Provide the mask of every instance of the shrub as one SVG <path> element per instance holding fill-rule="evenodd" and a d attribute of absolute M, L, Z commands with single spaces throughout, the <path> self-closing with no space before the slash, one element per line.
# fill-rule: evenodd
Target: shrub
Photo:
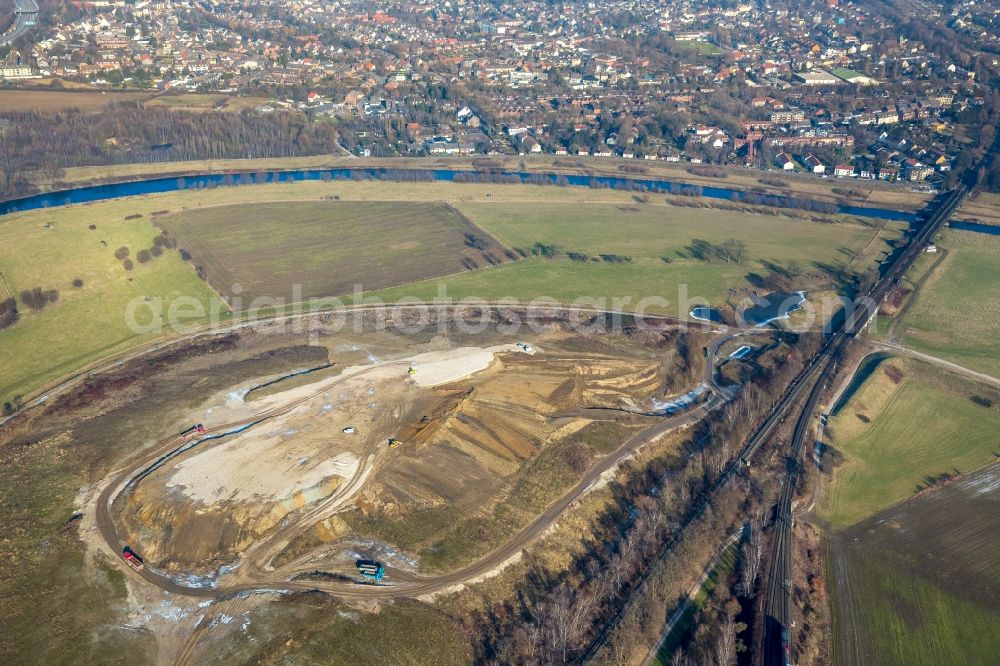
<path fill-rule="evenodd" d="M 574 261 L 581 262 L 585 262 L 589 261 L 590 257 L 586 253 L 572 252 L 567 253 L 568 258 Z"/>
<path fill-rule="evenodd" d="M 153 247 L 162 247 L 167 246 L 169 242 L 167 238 L 163 235 L 160 235 L 153 238 Z"/>
<path fill-rule="evenodd" d="M 978 395 L 974 395 L 970 396 L 970 400 L 976 404 L 984 407 L 988 408 L 993 406 L 993 401 L 988 398 Z"/>
<path fill-rule="evenodd" d="M 718 167 L 708 166 L 692 166 L 687 169 L 688 172 L 694 175 L 722 179 L 728 178 L 726 170 Z"/>
<path fill-rule="evenodd" d="M 9 298 L 0 302 L 0 331 L 10 327 L 18 321 L 20 315 L 17 309 L 17 303 L 13 298 Z"/>
<path fill-rule="evenodd" d="M 885 366 L 885 373 L 888 378 L 895 384 L 899 384 L 904 377 L 902 371 L 898 368 L 891 365 Z"/>
<path fill-rule="evenodd" d="M 12 401 L 8 401 L 3 403 L 2 411 L 3 415 L 7 416 L 11 415 L 20 410 L 22 403 L 22 395 L 16 395 Z"/>
<path fill-rule="evenodd" d="M 532 248 L 531 253 L 536 256 L 542 256 L 548 258 L 553 258 L 560 253 L 560 249 L 558 245 L 552 244 L 545 244 L 537 241 Z"/>
<path fill-rule="evenodd" d="M 72 283 L 75 288 L 80 288 L 82 287 L 84 283 L 82 279 L 78 278 L 75 278 Z"/>
<path fill-rule="evenodd" d="M 96 224 L 90 224 L 89 226 L 88 224 L 88 229 L 92 230 L 96 230 Z"/>
<path fill-rule="evenodd" d="M 600 257 L 604 262 L 611 263 L 619 264 L 624 263 L 628 263 L 632 261 L 632 257 L 614 254 L 601 254 Z"/>
<path fill-rule="evenodd" d="M 119 261 L 123 261 L 129 256 L 130 252 L 128 248 L 124 246 L 119 248 L 114 252 L 115 256 Z"/>
<path fill-rule="evenodd" d="M 192 257 L 190 253 L 185 249 L 181 248 L 179 251 L 180 257 L 185 261 L 190 261 Z"/>
<path fill-rule="evenodd" d="M 483 250 L 487 248 L 487 242 L 483 239 L 471 233 L 466 233 L 464 236 L 465 240 L 464 241 L 466 246 L 474 249 Z"/>
<path fill-rule="evenodd" d="M 149 250 L 150 254 L 155 257 L 161 256 L 163 253 L 163 248 L 158 245 L 153 245 Z"/>
<path fill-rule="evenodd" d="M 789 182 L 783 179 L 774 177 L 762 177 L 757 180 L 762 184 L 780 188 L 785 188 L 789 186 Z"/>
<path fill-rule="evenodd" d="M 122 263 L 124 268 L 126 271 L 130 271 L 133 269 L 134 265 L 131 259 L 126 258 Z"/>
<path fill-rule="evenodd" d="M 152 257 L 149 250 L 144 249 L 137 252 L 137 260 L 141 263 L 145 263 L 151 260 Z"/>
<path fill-rule="evenodd" d="M 21 302 L 32 310 L 41 310 L 49 303 L 54 302 L 58 300 L 59 292 L 54 289 L 43 291 L 39 286 L 30 290 L 25 290 L 21 292 L 20 297 Z"/>

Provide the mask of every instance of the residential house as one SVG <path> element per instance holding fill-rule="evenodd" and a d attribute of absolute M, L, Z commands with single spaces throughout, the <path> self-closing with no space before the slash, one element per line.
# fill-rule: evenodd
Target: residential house
<path fill-rule="evenodd" d="M 802 160 L 803 165 L 814 174 L 824 174 L 826 167 L 814 154 L 807 154 Z"/>
<path fill-rule="evenodd" d="M 790 155 L 785 152 L 780 152 L 775 158 L 775 164 L 784 170 L 788 170 L 789 171 L 794 170 L 794 163 Z"/>

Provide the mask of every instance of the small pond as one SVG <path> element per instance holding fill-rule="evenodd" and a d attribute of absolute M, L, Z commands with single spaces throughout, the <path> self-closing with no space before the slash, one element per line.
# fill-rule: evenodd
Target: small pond
<path fill-rule="evenodd" d="M 723 323 L 723 319 L 721 311 L 716 308 L 702 306 L 693 308 L 688 315 L 695 319 L 717 323 Z"/>
<path fill-rule="evenodd" d="M 755 297 L 753 305 L 737 313 L 738 318 L 748 325 L 753 326 L 763 326 L 774 321 L 786 318 L 792 313 L 800 309 L 806 299 L 804 291 L 796 292 L 775 292 L 763 297 Z"/>

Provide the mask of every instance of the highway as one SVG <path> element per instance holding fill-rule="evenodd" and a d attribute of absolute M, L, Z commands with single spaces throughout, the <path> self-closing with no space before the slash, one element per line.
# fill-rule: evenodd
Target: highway
<path fill-rule="evenodd" d="M 0 46 L 4 46 L 12 43 L 29 29 L 35 25 L 39 9 L 35 0 L 15 0 L 15 22 L 7 32 L 0 36 Z"/>

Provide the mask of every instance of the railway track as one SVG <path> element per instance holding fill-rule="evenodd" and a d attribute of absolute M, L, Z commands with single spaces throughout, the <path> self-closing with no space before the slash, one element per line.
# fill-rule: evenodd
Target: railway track
<path fill-rule="evenodd" d="M 662 548 L 654 561 L 658 561 L 678 544 L 685 529 L 702 515 L 715 496 L 754 456 L 786 419 L 803 395 L 808 395 L 805 409 L 796 428 L 789 461 L 797 461 L 811 422 L 811 416 L 822 394 L 823 378 L 832 368 L 835 353 L 847 339 L 864 329 L 882 301 L 890 292 L 927 243 L 954 212 L 969 193 L 964 185 L 949 193 L 928 220 L 916 230 L 907 244 L 868 292 L 849 304 L 843 320 L 827 338 L 821 348 L 792 381 L 780 399 L 773 405 L 752 435 L 745 441 L 738 453 L 687 518 L 676 536 Z M 778 516 L 787 516 L 787 520 L 779 519 L 779 532 L 775 538 L 776 548 L 784 554 L 776 564 L 773 557 L 768 579 L 768 595 L 765 604 L 771 604 L 771 594 L 780 599 L 783 595 L 773 589 L 773 579 L 778 578 L 777 589 L 782 591 L 785 580 L 791 579 L 791 502 L 797 480 L 797 469 L 790 464 L 783 485 Z M 785 599 L 773 611 L 778 616 L 765 621 L 765 652 L 770 641 L 776 640 L 778 651 L 766 664 L 787 663 L 781 644 L 789 642 L 790 596 L 784 595 Z M 626 604 L 621 604 L 618 611 L 609 619 L 582 652 L 578 662 L 585 663 L 596 657 L 624 612 Z M 643 590 L 656 566 L 649 565 L 632 594 Z"/>
<path fill-rule="evenodd" d="M 926 246 L 968 195 L 969 189 L 963 185 L 947 194 L 933 214 L 913 234 L 911 239 L 867 293 L 855 300 L 844 322 L 828 340 L 817 357 L 818 379 L 813 382 L 805 403 L 797 419 L 791 442 L 776 515 L 775 531 L 765 589 L 765 603 L 761 663 L 767 666 L 793 664 L 791 632 L 794 628 L 792 608 L 793 540 L 794 517 L 792 505 L 804 452 L 819 404 L 835 366 L 834 357 L 838 349 L 863 329 L 875 314 L 879 305 L 889 294 Z"/>

